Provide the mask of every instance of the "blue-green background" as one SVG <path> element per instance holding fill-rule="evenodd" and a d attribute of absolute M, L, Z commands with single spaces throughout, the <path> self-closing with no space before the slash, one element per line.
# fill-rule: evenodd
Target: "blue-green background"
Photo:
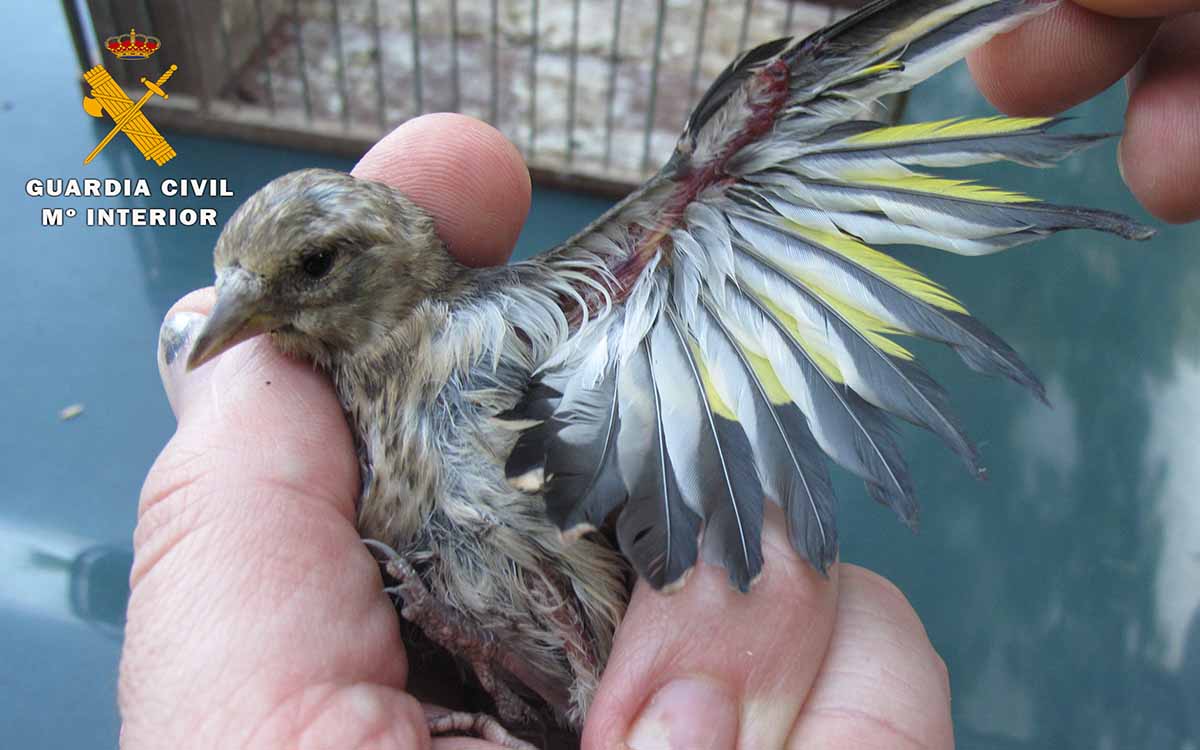
<path fill-rule="evenodd" d="M 910 535 L 852 481 L 840 481 L 844 559 L 869 566 L 892 579 L 907 593 L 951 670 L 958 744 L 965 749 L 1200 748 L 1200 265 L 1200 226 L 1166 227 L 1149 243 L 1135 244 L 1092 233 L 1075 233 L 987 258 L 962 258 L 930 250 L 903 252 L 903 257 L 945 284 L 1022 353 L 1046 382 L 1054 408 L 1047 409 L 1017 387 L 974 375 L 946 352 L 922 349 L 980 447 L 992 478 L 977 483 L 932 438 L 907 429 L 904 440 L 925 509 L 920 535 Z M 176 297 L 209 281 L 214 229 L 40 227 L 41 206 L 122 206 L 120 199 L 34 199 L 23 194 L 26 179 L 41 177 L 227 177 L 238 197 L 170 205 L 216 205 L 223 221 L 239 201 L 272 177 L 300 166 L 350 166 L 329 157 L 170 134 L 179 156 L 160 170 L 117 141 L 86 169 L 80 161 L 108 128 L 81 112 L 77 65 L 58 3 L 35 3 L 0 11 L 4 28 L 38 31 L 10 35 L 0 90 L 0 228 L 0 415 L 0 747 L 101 748 L 116 743 L 115 683 L 136 500 L 142 477 L 174 426 L 157 377 L 154 355 L 159 320 Z M 1111 142 L 1052 170 L 997 169 L 996 179 L 1035 195 L 1124 211 L 1148 220 L 1119 181 Z M 539 188 L 517 255 L 531 253 L 564 237 L 607 206 L 598 199 Z M 989 112 L 961 66 L 923 86 L 911 99 L 907 120 Z M 1076 110 L 1077 129 L 1119 129 L 1125 94 L 1118 88 Z M 81 417 L 60 423 L 58 409 L 78 402 L 87 407 Z"/>

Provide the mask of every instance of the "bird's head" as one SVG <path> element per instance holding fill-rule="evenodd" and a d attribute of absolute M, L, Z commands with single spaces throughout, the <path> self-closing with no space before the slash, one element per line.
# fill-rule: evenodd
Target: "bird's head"
<path fill-rule="evenodd" d="M 217 302 L 189 357 L 188 368 L 195 368 L 240 342 L 269 331 L 281 349 L 322 360 L 372 344 L 374 338 L 395 329 L 420 301 L 447 291 L 464 270 L 448 253 L 436 233 L 431 217 L 389 186 L 330 170 L 312 169 L 285 174 L 266 185 L 237 210 L 222 231 L 214 252 Z"/>

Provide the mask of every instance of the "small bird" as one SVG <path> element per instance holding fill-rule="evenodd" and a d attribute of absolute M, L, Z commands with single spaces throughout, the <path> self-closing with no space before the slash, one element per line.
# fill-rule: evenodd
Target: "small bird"
<path fill-rule="evenodd" d="M 945 176 L 940 170 L 999 161 L 1043 168 L 1106 137 L 1057 132 L 1061 119 L 990 117 L 895 125 L 860 119 L 879 97 L 909 89 L 992 37 L 1055 5 L 1044 0 L 880 0 L 804 39 L 780 38 L 747 51 L 730 64 L 696 105 L 668 163 L 632 194 L 563 244 L 529 260 L 495 268 L 465 268 L 449 254 L 428 214 L 391 187 L 328 170 L 308 169 L 277 178 L 246 201 L 227 223 L 215 248 L 217 302 L 188 359 L 193 369 L 249 337 L 268 333 L 279 350 L 307 358 L 330 375 L 355 436 L 362 466 L 358 529 L 385 561 L 404 618 L 471 667 L 505 725 L 520 724 L 542 714 L 577 729 L 586 715 L 636 575 L 663 592 L 679 588 L 700 558 L 725 569 L 733 586 L 748 592 L 761 571 L 764 501 L 781 505 L 794 550 L 822 573 L 836 560 L 838 543 L 828 459 L 864 480 L 869 495 L 915 525 L 914 487 L 893 430 L 893 417 L 930 429 L 977 475 L 984 471 L 944 392 L 902 343 L 909 335 L 947 344 L 975 371 L 1011 378 L 1044 400 L 1044 387 L 1017 354 L 944 288 L 878 247 L 906 243 L 968 255 L 984 255 L 1070 229 L 1092 229 L 1143 240 L 1153 231 L 1112 211 L 1052 205 L 1021 193 Z"/>

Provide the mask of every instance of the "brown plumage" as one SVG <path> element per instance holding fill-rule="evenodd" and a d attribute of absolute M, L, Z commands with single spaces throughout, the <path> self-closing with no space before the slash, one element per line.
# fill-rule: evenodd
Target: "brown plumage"
<path fill-rule="evenodd" d="M 414 570 L 429 593 L 432 610 L 408 613 L 429 635 L 471 663 L 507 722 L 531 720 L 528 697 L 544 703 L 556 718 L 578 726 L 593 692 L 627 596 L 626 567 L 602 538 L 566 542 L 533 498 L 505 482 L 504 463 L 516 434 L 493 426 L 490 418 L 514 405 L 530 374 L 509 364 L 494 369 L 480 359 L 485 345 L 471 319 L 496 314 L 478 303 L 506 275 L 503 269 L 470 269 L 455 261 L 435 234 L 431 217 L 390 187 L 328 170 L 305 170 L 280 177 L 254 195 L 229 219 L 215 250 L 218 303 L 188 362 L 193 368 L 237 342 L 267 330 L 280 350 L 308 357 L 330 374 L 356 437 L 363 477 L 358 524 L 363 537 L 381 542 Z M 504 644 L 503 658 L 488 650 L 488 643 Z M 445 627 L 457 630 L 447 638 L 435 632 Z"/>

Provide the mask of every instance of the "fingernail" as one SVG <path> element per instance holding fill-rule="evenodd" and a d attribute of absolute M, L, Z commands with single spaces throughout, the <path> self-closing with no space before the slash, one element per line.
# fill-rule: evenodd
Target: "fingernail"
<path fill-rule="evenodd" d="M 732 694 L 718 683 L 704 678 L 689 677 L 677 679 L 663 686 L 651 699 L 631 729 L 625 744 L 631 750 L 732 750 L 736 744 L 738 725 L 738 707 Z"/>
<path fill-rule="evenodd" d="M 158 352 L 158 360 L 160 376 L 173 410 L 178 414 L 178 400 L 183 382 L 189 377 L 186 368 L 187 359 L 196 335 L 207 318 L 199 313 L 185 311 L 176 313 L 165 320 L 160 329 Z"/>

